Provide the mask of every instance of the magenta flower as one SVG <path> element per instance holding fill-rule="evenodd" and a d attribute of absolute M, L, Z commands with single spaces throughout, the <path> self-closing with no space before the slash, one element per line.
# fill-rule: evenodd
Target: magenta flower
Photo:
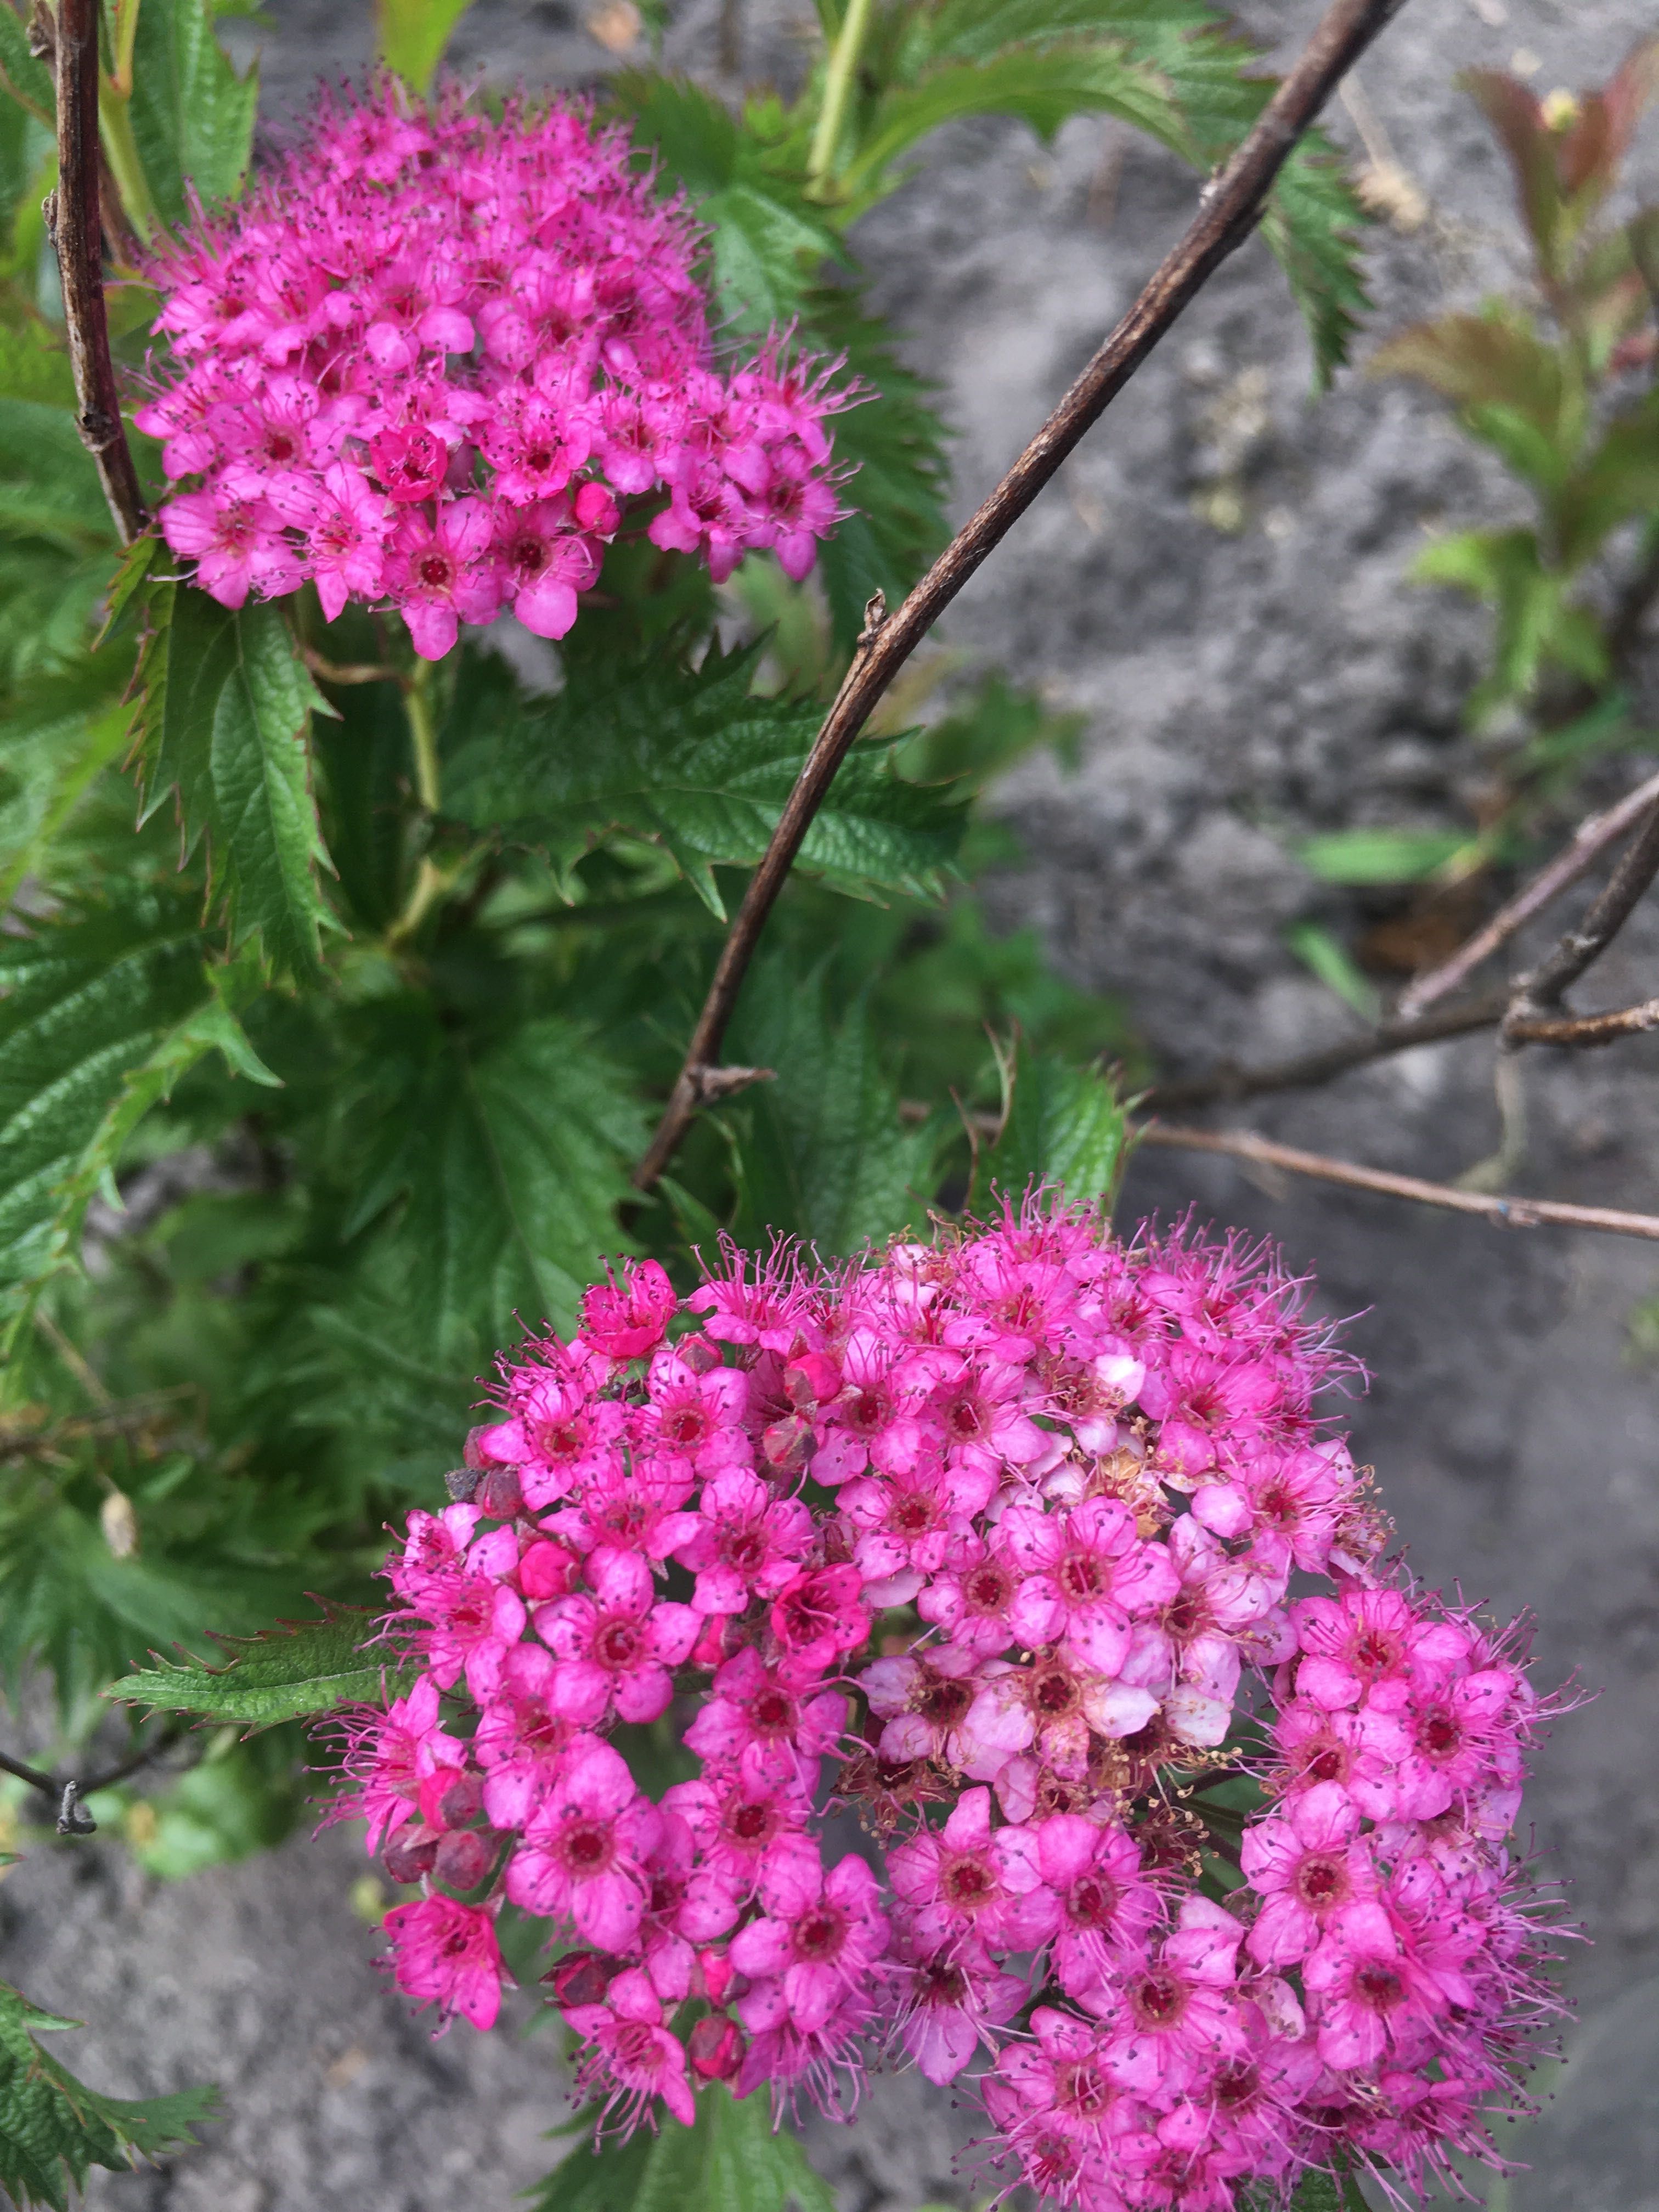
<path fill-rule="evenodd" d="M 790 1861 L 762 1873 L 760 1888 L 765 1916 L 747 1924 L 732 1938 L 729 1957 L 738 1971 L 754 1980 L 777 1980 L 792 2026 L 804 2033 L 822 2030 L 851 1995 L 867 1997 L 880 1978 L 890 1928 L 878 1905 L 878 1885 L 870 1868 L 858 1856 L 847 1856 L 826 1875 L 820 1864 Z"/>
<path fill-rule="evenodd" d="M 626 1968 L 610 1982 L 603 2003 L 567 2005 L 564 2016 L 589 2047 L 578 2079 L 581 2094 L 592 2094 L 597 2087 L 611 2087 L 605 2111 L 619 2100 L 632 2123 L 659 2097 L 676 2119 L 690 2127 L 696 2117 L 684 2045 L 665 2026 L 663 2007 L 645 1972 Z"/>
<path fill-rule="evenodd" d="M 618 1718 L 636 1723 L 654 1720 L 667 1708 L 672 1692 L 671 1670 L 686 1657 L 696 1638 L 701 1619 L 689 1605 L 657 1601 L 649 1565 L 635 1551 L 605 1547 L 590 1553 L 586 1568 L 592 1594 L 560 1597 L 536 1608 L 535 1628 L 557 1660 L 547 1692 L 556 1711 L 580 1726 L 591 1726 L 613 1710 Z"/>
<path fill-rule="evenodd" d="M 1377 1885 L 1370 1854 L 1358 1837 L 1361 1815 L 1342 1785 L 1328 1781 L 1297 1793 L 1288 1801 L 1284 1818 L 1258 1821 L 1246 1832 L 1242 1847 L 1243 1870 L 1264 1902 L 1246 1942 L 1251 1955 L 1264 1966 L 1279 1968 L 1299 1962 L 1315 1948 L 1330 1916 L 1356 1900 L 1373 1894 Z"/>
<path fill-rule="evenodd" d="M 500 564 L 493 551 L 494 526 L 490 510 L 483 501 L 471 498 L 454 501 L 429 522 L 411 508 L 391 539 L 386 566 L 386 586 L 407 623 L 416 653 L 428 660 L 441 658 L 455 646 L 459 622 L 486 623 L 498 611 L 505 589 Z"/>
<path fill-rule="evenodd" d="M 143 427 L 162 438 L 168 477 L 186 486 L 162 506 L 161 526 L 175 552 L 197 560 L 202 586 L 230 606 L 318 581 L 331 606 L 392 599 L 426 658 L 451 649 L 460 622 L 488 622 L 504 598 L 540 635 L 564 636 L 629 501 L 669 494 L 650 527 L 657 542 L 699 556 L 722 580 L 748 550 L 774 548 L 790 574 L 804 575 L 840 514 L 825 421 L 848 398 L 770 344 L 728 374 L 714 369 L 707 304 L 693 270 L 702 243 L 685 208 L 659 198 L 620 133 L 597 133 L 574 107 L 514 108 L 495 120 L 451 98 L 418 119 L 398 112 L 389 85 L 361 106 L 324 109 L 306 143 L 238 204 L 154 257 L 148 272 L 164 300 L 155 329 L 171 342 L 160 388 L 139 412 Z M 375 568 L 371 512 L 323 483 L 339 465 L 406 516 L 388 566 Z M 492 550 L 464 511 L 477 504 L 489 519 Z"/>
<path fill-rule="evenodd" d="M 1340 1364 L 1269 1258 L 1186 1237 L 1119 1246 L 1093 1215 L 1033 1201 L 993 1225 L 813 1272 L 786 1249 L 757 1262 L 729 1251 L 692 1301 L 645 1268 L 590 1292 L 575 1341 L 543 1340 L 502 1371 L 498 1417 L 467 1439 L 468 1504 L 415 1515 L 389 1571 L 422 1674 L 384 1717 L 350 1721 L 345 1812 L 362 1814 L 396 1877 L 458 1888 L 483 1882 L 592 1948 L 562 1958 L 549 1984 L 580 2042 L 579 2075 L 629 2125 L 691 2112 L 697 2082 L 844 2106 L 884 2042 L 944 2083 L 990 2056 L 976 2089 L 1023 2181 L 1075 2212 L 1234 2212 L 1243 2191 L 1287 2199 L 1305 2172 L 1387 2158 L 1401 2186 L 1434 2184 L 1453 2154 L 1482 2155 L 1481 2116 L 1511 2094 L 1518 2051 L 1547 2004 L 1535 1972 L 1544 1932 L 1508 1842 L 1539 1704 L 1522 1669 L 1520 1645 L 1378 1566 L 1382 1527 L 1345 1449 L 1316 1425 L 1316 1392 Z M 1244 1820 L 1239 1881 L 1220 1904 L 1194 1881 L 1202 1819 L 1222 1850 L 1232 1832 L 1201 1771 L 1236 1729 L 1247 1667 L 1264 1686 L 1264 1806 Z M 665 1711 L 672 1688 L 694 1692 L 683 1746 L 702 1771 L 649 1802 L 602 1733 Z M 691 392 L 640 405 L 652 450 L 687 444 Z M 824 1870 L 823 1819 L 860 1814 L 872 1850 Z M 775 460 L 745 450 L 732 481 L 751 502 L 769 494 Z M 442 1972 L 416 1946 L 404 1985 L 447 1997 Z M 1292 1575 L 1324 1572 L 1335 1594 L 1291 1599 Z M 914 1595 L 920 1632 L 878 1609 Z"/>
<path fill-rule="evenodd" d="M 422 2004 L 437 2003 L 441 2015 L 440 2033 L 458 2013 L 482 2031 L 492 2027 L 498 2014 L 504 1972 L 490 1911 L 436 1895 L 391 1909 L 382 1924 L 393 1946 L 391 1962 L 398 1987 Z"/>
<path fill-rule="evenodd" d="M 507 1898 L 528 1911 L 569 1920 L 584 1940 L 611 1954 L 627 1949 L 641 1923 L 649 1895 L 649 1863 L 662 1831 L 662 1814 L 639 1790 L 621 1756 L 604 1742 L 590 1738 L 574 1746 L 561 1765 L 556 1779 L 526 1826 L 523 1841 L 509 1862 L 506 1883 Z"/>

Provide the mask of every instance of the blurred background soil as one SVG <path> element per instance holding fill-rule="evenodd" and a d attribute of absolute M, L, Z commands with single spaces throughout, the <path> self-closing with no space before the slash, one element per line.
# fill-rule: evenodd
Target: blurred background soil
<path fill-rule="evenodd" d="M 1356 1018 L 1285 949 L 1285 927 L 1310 917 L 1351 932 L 1357 915 L 1290 856 L 1297 836 L 1363 823 L 1463 824 L 1480 766 L 1458 713 L 1480 665 L 1482 617 L 1402 574 L 1428 528 L 1504 515 L 1506 495 L 1432 401 L 1350 370 L 1316 404 L 1302 331 L 1264 247 L 1230 263 L 952 611 L 946 637 L 1089 718 L 1081 765 L 1023 768 L 1000 801 L 1027 855 L 993 887 L 1000 921 L 1037 923 L 1069 975 L 1116 995 L 1167 1073 L 1198 1071 L 1222 1054 L 1266 1060 L 1346 1033 Z M 1272 1236 L 1304 1267 L 1376 1378 L 1352 1425 L 1421 1575 L 1538 1621 L 1539 1677 L 1595 1693 L 1543 1746 L 1528 1806 L 1538 1853 L 1589 1936 L 1565 1968 L 1582 2014 L 1544 2116 L 1510 2146 L 1528 2169 L 1481 2195 L 1509 2212 L 1652 2212 L 1659 2191 L 1659 1395 L 1631 1316 L 1659 1287 L 1659 1251 L 1607 1237 L 1515 1231 L 1150 1149 L 1130 1166 L 1123 1218 L 1183 1211 Z M 90 2202 L 112 2212 L 404 2212 L 504 2206 L 552 2161 L 539 2134 L 567 2112 L 553 2038 L 456 2032 L 435 2045 L 378 1980 L 351 1840 L 337 1835 L 161 1887 L 101 1844 L 39 1851 L 0 1884 L 0 1968 L 43 2004 L 96 2022 L 63 2054 L 102 2087 L 144 2094 L 213 2077 L 228 2105 L 205 2148 L 156 2173 L 94 2179 Z M 1045 149 L 1016 126 L 960 126 L 933 139 L 914 182 L 865 223 L 859 241 L 915 364 L 941 381 L 956 429 L 961 513 L 988 489 L 1191 214 L 1194 179 L 1109 122 L 1085 120 Z M 1414 0 L 1360 70 L 1365 98 L 1425 208 L 1415 229 L 1376 232 L 1370 344 L 1410 319 L 1518 280 L 1521 257 L 1499 156 L 1454 77 L 1469 64 L 1511 67 L 1542 89 L 1601 81 L 1653 19 L 1651 0 Z M 1201 1117 L 1371 1163 L 1451 1178 L 1493 1151 L 1499 1135 L 1488 1040 L 1426 1046 L 1325 1089 Z M 1533 1053 L 1525 1062 L 1528 1147 L 1511 1188 L 1659 1211 L 1659 1039 L 1591 1056 Z M 983 2199 L 972 2168 L 952 2172 L 963 2118 L 913 2075 L 878 2081 L 856 2128 L 811 2133 L 847 2212 L 905 2212 Z M 482 0 L 461 25 L 453 58 L 495 83 L 587 82 L 614 64 L 629 13 L 550 0 Z M 262 22 L 225 22 L 238 54 L 260 48 L 272 116 L 302 108 L 317 79 L 361 70 L 372 48 L 368 0 L 272 0 Z M 1620 1004 L 1655 989 L 1659 910 L 1650 905 L 1598 971 L 1586 1004 Z M 799 67 L 799 28 L 770 3 L 740 25 L 744 77 L 787 81 Z M 718 0 L 677 9 L 665 56 L 723 83 Z M 1309 0 L 1249 0 L 1248 27 L 1288 51 L 1317 14 Z M 1638 760 L 1585 793 L 1607 797 L 1654 763 Z M 1647 659 L 1650 708 L 1659 711 L 1659 638 Z M 1659 196 L 1650 127 L 1642 196 Z M 1352 115 L 1335 107 L 1331 131 L 1357 146 Z"/>

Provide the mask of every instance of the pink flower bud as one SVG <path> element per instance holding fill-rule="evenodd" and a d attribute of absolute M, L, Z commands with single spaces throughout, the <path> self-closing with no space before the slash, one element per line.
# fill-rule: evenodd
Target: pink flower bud
<path fill-rule="evenodd" d="M 518 1572 L 519 1585 L 526 1600 L 539 1601 L 564 1595 L 575 1587 L 580 1574 L 580 1559 L 563 1545 L 549 1540 L 541 1540 L 528 1545 L 520 1558 Z"/>
<path fill-rule="evenodd" d="M 728 2081 L 736 2075 L 743 2056 L 743 2038 L 735 2022 L 723 2014 L 712 2014 L 696 2021 L 690 2031 L 688 2045 L 691 2069 L 704 2081 Z"/>
<path fill-rule="evenodd" d="M 515 1470 L 507 1468 L 492 1468 L 483 1474 L 473 1494 L 474 1500 L 486 1516 L 501 1520 L 512 1520 L 522 1510 L 524 1500 L 519 1476 Z"/>
<path fill-rule="evenodd" d="M 552 1988 L 555 2002 L 562 2008 L 602 2004 L 617 1962 L 592 1950 L 579 1950 L 565 1954 L 541 1980 Z"/>
<path fill-rule="evenodd" d="M 383 430 L 370 441 L 369 451 L 372 469 L 386 495 L 397 504 L 410 504 L 433 496 L 442 486 L 449 465 L 449 451 L 443 440 L 428 428 Z"/>
<path fill-rule="evenodd" d="M 386 1844 L 381 1858 L 389 1879 L 398 1884 L 414 1883 L 431 1870 L 436 1856 L 439 1839 L 417 1831 L 404 1831 Z"/>
<path fill-rule="evenodd" d="M 465 1891 L 474 1888 L 486 1878 L 496 1856 L 495 1844 L 482 1833 L 475 1829 L 459 1829 L 444 1836 L 437 1846 L 433 1870 L 437 1879 L 450 1888 Z"/>

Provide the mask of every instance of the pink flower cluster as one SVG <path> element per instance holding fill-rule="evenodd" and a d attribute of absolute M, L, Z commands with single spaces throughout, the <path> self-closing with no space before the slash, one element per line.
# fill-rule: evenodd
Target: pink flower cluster
<path fill-rule="evenodd" d="M 576 1337 L 538 1343 L 503 1371 L 500 1419 L 474 1432 L 447 1510 L 415 1513 L 389 1571 L 423 1670 L 410 1694 L 356 1723 L 347 1799 L 393 1876 L 423 1887 L 386 1920 L 403 1988 L 487 2026 L 504 1978 L 494 1926 L 504 1903 L 544 1921 L 566 1948 L 544 1978 L 580 2045 L 580 2086 L 629 2125 L 662 2106 L 688 2122 L 702 2081 L 847 2105 L 872 2054 L 905 2055 L 938 2083 L 975 2071 L 997 2156 L 1063 2207 L 1228 2212 L 1245 2184 L 1285 2198 L 1308 2168 L 1375 2167 L 1418 2186 L 1456 2152 L 1491 2157 L 1481 2116 L 1513 2094 L 1543 2000 L 1538 1916 L 1506 1851 L 1537 1703 L 1515 1644 L 1378 1565 L 1387 1528 L 1315 1396 L 1345 1365 L 1269 1256 L 1179 1234 L 1121 1245 L 1097 1213 L 1034 1199 L 996 1223 L 817 1272 L 785 1251 L 758 1265 L 736 1254 L 684 1302 L 653 1262 L 588 1293 Z M 627 1732 L 657 1723 L 681 1739 L 696 1771 L 653 1796 L 629 1768 Z"/>
<path fill-rule="evenodd" d="M 452 98 L 430 115 L 388 82 L 362 103 L 322 112 L 306 143 L 248 199 L 157 255 L 147 272 L 166 300 L 155 329 L 169 339 L 173 362 L 136 422 L 163 442 L 167 477 L 195 483 L 165 501 L 160 522 L 171 550 L 195 560 L 202 586 L 228 607 L 314 584 L 331 622 L 349 599 L 396 605 L 423 657 L 447 653 L 462 623 L 485 623 L 507 607 L 538 635 L 564 636 L 612 538 L 641 526 L 655 546 L 700 556 L 721 581 L 749 549 L 769 548 L 799 578 L 839 515 L 825 420 L 848 396 L 828 392 L 823 374 L 784 362 L 775 342 L 729 374 L 714 367 L 706 301 L 696 277 L 699 237 L 683 204 L 662 201 L 633 164 L 625 133 L 597 131 L 576 106 L 509 107 L 499 122 Z"/>

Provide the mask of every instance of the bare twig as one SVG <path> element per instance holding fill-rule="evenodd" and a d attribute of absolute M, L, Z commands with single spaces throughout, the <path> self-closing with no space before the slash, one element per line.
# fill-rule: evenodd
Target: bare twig
<path fill-rule="evenodd" d="M 1198 216 L 1121 320 L 1000 483 L 892 616 L 872 600 L 857 653 L 820 730 L 733 924 L 660 1124 L 632 1179 L 641 1189 L 651 1188 L 676 1150 L 696 1109 L 698 1071 L 714 1064 L 758 936 L 836 771 L 875 705 L 927 630 L 1020 517 L 1212 274 L 1252 234 L 1279 168 L 1342 77 L 1403 4 L 1403 0 L 1334 0 L 1304 52 L 1231 160 L 1201 191 Z"/>
<path fill-rule="evenodd" d="M 176 1720 L 163 1726 L 153 1738 L 117 1765 L 83 1778 L 56 1777 L 0 1752 L 0 1770 L 9 1773 L 54 1803 L 56 1831 L 61 1836 L 94 1833 L 96 1826 L 81 1800 L 126 1778 L 155 1759 L 180 1738 L 185 1723 Z"/>
<path fill-rule="evenodd" d="M 1414 980 L 1399 999 L 1397 1012 L 1401 1019 L 1413 1020 L 1457 988 L 1532 918 L 1587 872 L 1599 857 L 1659 801 L 1659 774 L 1646 779 L 1613 806 L 1580 823 L 1568 845 L 1447 960 Z"/>
<path fill-rule="evenodd" d="M 1524 1196 L 1486 1194 L 1352 1164 L 1277 1143 L 1249 1131 L 1209 1131 L 1154 1124 L 1136 1132 L 1141 1142 L 1209 1152 L 1340 1185 L 1485 1218 L 1500 1226 L 1522 1228 L 1547 1224 L 1583 1228 L 1659 1242 L 1659 1217 Z"/>
<path fill-rule="evenodd" d="M 1251 1067 L 1224 1061 L 1205 1075 L 1152 1085 L 1141 1101 L 1150 1109 L 1185 1109 L 1323 1084 L 1361 1066 L 1419 1046 L 1496 1026 L 1504 1018 L 1509 994 L 1492 994 L 1424 1019 L 1389 1018 L 1365 1035 L 1282 1061 Z"/>
<path fill-rule="evenodd" d="M 56 62 L 59 177 L 51 222 L 61 277 L 66 327 L 76 389 L 78 432 L 97 469 L 110 510 L 123 543 L 130 545 L 149 521 L 125 429 L 110 349 L 102 276 L 99 113 L 99 0 L 59 0 Z"/>
<path fill-rule="evenodd" d="M 1622 1008 L 1577 1017 L 1519 1016 L 1509 1019 L 1504 1027 L 1504 1041 L 1510 1045 L 1537 1044 L 1573 1047 L 1597 1047 L 1659 1027 L 1659 998 Z"/>
<path fill-rule="evenodd" d="M 1563 995 L 1607 949 L 1659 872 L 1659 805 L 1655 806 L 1581 923 L 1565 934 L 1548 957 L 1515 982 L 1510 1016 L 1504 1027 L 1506 1042 L 1512 1027 L 1559 1007 Z"/>

